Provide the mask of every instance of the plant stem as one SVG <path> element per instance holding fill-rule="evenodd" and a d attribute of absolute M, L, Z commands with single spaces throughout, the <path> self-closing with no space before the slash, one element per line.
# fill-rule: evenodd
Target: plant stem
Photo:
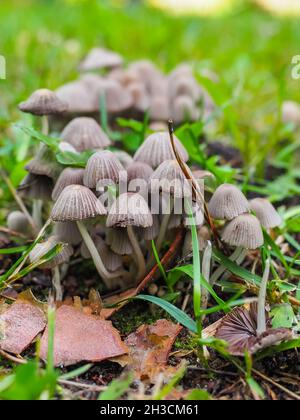
<path fill-rule="evenodd" d="M 210 279 L 208 279 L 211 285 L 213 286 L 222 274 L 226 271 L 226 267 L 222 266 L 220 266 L 213 274 Z M 247 251 L 243 249 L 245 248 L 239 247 L 238 246 L 229 258 L 233 262 L 238 260 L 245 252 Z"/>
<path fill-rule="evenodd" d="M 103 262 L 93 241 L 88 231 L 82 221 L 76 221 L 79 230 L 86 245 L 94 262 L 96 268 L 100 276 L 103 280 L 106 286 L 110 288 L 110 284 L 109 280 L 115 278 L 124 276 L 125 272 L 123 271 L 119 271 L 112 273 L 108 272 Z"/>
<path fill-rule="evenodd" d="M 265 332 L 266 330 L 266 319 L 265 306 L 266 300 L 267 286 L 269 278 L 270 270 L 270 259 L 267 259 L 265 265 L 265 269 L 263 274 L 262 281 L 260 286 L 260 290 L 258 300 L 257 326 L 257 334 L 259 335 Z"/>
<path fill-rule="evenodd" d="M 132 226 L 127 226 L 127 232 L 135 255 L 138 268 L 137 280 L 138 279 L 139 280 L 145 275 L 146 271 L 146 265 L 144 256 L 142 252 L 138 241 L 135 234 Z"/>
<path fill-rule="evenodd" d="M 58 301 L 62 301 L 63 297 L 63 292 L 62 288 L 60 275 L 60 271 L 58 266 L 57 266 L 53 268 L 52 273 L 52 283 L 55 293 L 55 300 Z"/>
<path fill-rule="evenodd" d="M 210 241 L 209 240 L 203 254 L 202 267 L 202 275 L 205 280 L 209 281 L 210 277 L 211 264 L 212 252 L 212 245 Z M 202 309 L 206 309 L 207 307 L 208 302 L 209 294 L 208 290 L 204 287 L 202 287 Z"/>

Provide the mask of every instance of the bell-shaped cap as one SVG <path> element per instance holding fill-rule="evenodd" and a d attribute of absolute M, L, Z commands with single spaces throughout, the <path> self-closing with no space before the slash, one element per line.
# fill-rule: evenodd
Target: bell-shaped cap
<path fill-rule="evenodd" d="M 62 132 L 61 136 L 62 140 L 66 142 L 71 144 L 77 151 L 82 152 L 86 150 L 102 149 L 110 145 L 111 143 L 109 139 L 98 123 L 92 118 L 86 117 L 79 117 L 74 119 L 66 126 Z"/>
<path fill-rule="evenodd" d="M 32 174 L 46 176 L 55 180 L 59 175 L 61 171 L 61 167 L 56 160 L 54 154 L 46 145 L 42 145 L 36 156 L 25 166 L 25 169 Z"/>
<path fill-rule="evenodd" d="M 246 213 L 250 211 L 250 206 L 247 199 L 244 195 L 236 186 L 229 184 L 223 184 L 217 188 L 210 201 L 208 207 L 211 217 L 218 220 L 231 220 L 240 215 Z"/>
<path fill-rule="evenodd" d="M 118 183 L 120 179 L 120 173 L 126 171 L 122 165 L 113 152 L 107 150 L 103 150 L 96 153 L 91 156 L 88 161 L 86 167 L 84 177 L 84 185 L 92 189 L 96 189 L 98 182 L 104 180 L 108 180 L 113 182 Z"/>
<path fill-rule="evenodd" d="M 99 105 L 99 101 L 102 95 L 105 97 L 106 109 L 109 114 L 115 114 L 123 112 L 129 110 L 133 105 L 134 101 L 130 93 L 127 88 L 126 88 L 116 81 L 112 80 L 106 79 L 97 87 L 97 93 L 98 97 L 97 102 Z"/>
<path fill-rule="evenodd" d="M 149 109 L 150 103 L 150 99 L 145 87 L 143 83 L 141 82 L 134 82 L 128 85 L 128 90 L 131 95 L 133 99 L 133 106 L 137 111 L 144 112 L 148 109 Z"/>
<path fill-rule="evenodd" d="M 150 135 L 139 148 L 136 153 L 134 157 L 135 161 L 143 162 L 149 164 L 152 168 L 156 169 L 159 165 L 167 160 L 171 160 L 175 159 L 175 157 L 170 140 L 169 132 L 158 132 Z M 187 162 L 189 158 L 188 153 L 182 144 L 176 136 L 174 136 L 175 145 L 178 152 L 183 162 Z"/>
<path fill-rule="evenodd" d="M 110 247 L 113 252 L 119 255 L 131 255 L 133 251 L 131 242 L 130 241 L 127 232 L 126 228 L 109 228 L 107 232 L 106 241 L 106 242 Z"/>
<path fill-rule="evenodd" d="M 263 198 L 256 198 L 252 200 L 251 199 L 250 204 L 251 210 L 253 211 L 260 222 L 266 229 L 274 228 L 280 226 L 282 222 L 282 219 L 272 204 L 267 199 Z"/>
<path fill-rule="evenodd" d="M 47 176 L 41 175 L 37 175 L 29 173 L 22 181 L 18 188 L 18 192 L 22 198 L 30 199 L 34 199 L 46 201 L 50 201 L 54 185 L 53 184 L 53 180 Z"/>
<path fill-rule="evenodd" d="M 55 203 L 51 213 L 51 217 L 53 221 L 63 222 L 70 221 L 79 221 L 100 216 L 106 215 L 106 211 L 101 203 L 93 193 L 93 192 L 84 186 L 80 185 L 70 185 L 64 189 Z"/>
<path fill-rule="evenodd" d="M 170 82 L 170 89 L 171 97 L 174 99 L 181 96 L 189 97 L 194 101 L 198 101 L 201 96 L 201 88 L 193 77 L 194 76 L 179 76 L 181 77 L 175 79 Z"/>
<path fill-rule="evenodd" d="M 70 82 L 60 87 L 56 90 L 56 94 L 60 99 L 68 104 L 68 108 L 67 113 L 72 115 L 76 114 L 93 113 L 99 111 L 99 104 L 97 104 L 97 96 L 95 92 L 87 87 L 87 85 L 80 81 L 73 81 L 75 82 Z"/>
<path fill-rule="evenodd" d="M 166 96 L 162 95 L 155 95 L 150 98 L 149 109 L 149 115 L 151 119 L 151 120 L 160 121 L 165 121 L 169 119 L 170 119 L 171 115 L 170 107 L 168 98 Z"/>
<path fill-rule="evenodd" d="M 197 109 L 195 105 L 195 103 L 191 97 L 186 95 L 182 95 L 177 97 L 174 101 L 172 113 L 172 118 L 176 124 L 179 124 L 183 122 L 191 121 L 195 121 L 198 117 L 197 113 Z"/>
<path fill-rule="evenodd" d="M 154 64 L 149 60 L 140 60 L 134 62 L 130 64 L 129 69 L 138 75 L 139 79 L 143 82 L 150 94 L 151 88 L 153 81 L 161 78 L 162 74 Z"/>
<path fill-rule="evenodd" d="M 53 234 L 58 237 L 61 241 L 69 244 L 75 246 L 79 245 L 82 241 L 82 237 L 75 222 L 57 222 L 54 226 Z"/>
<path fill-rule="evenodd" d="M 160 164 L 150 177 L 150 188 L 152 193 L 160 191 L 171 194 L 177 198 L 181 198 L 191 196 L 192 192 L 192 187 L 191 183 L 187 180 L 180 166 L 176 160 L 167 160 Z M 188 171 L 191 175 L 191 172 L 187 165 L 185 165 L 187 173 Z"/>
<path fill-rule="evenodd" d="M 85 72 L 92 71 L 105 68 L 112 68 L 121 66 L 123 64 L 123 60 L 121 56 L 114 52 L 107 49 L 97 47 L 92 49 L 81 63 L 79 67 L 80 71 Z"/>
<path fill-rule="evenodd" d="M 10 230 L 24 234 L 26 234 L 31 231 L 30 230 L 30 225 L 28 219 L 24 213 L 20 211 L 13 211 L 8 214 L 7 219 L 7 226 Z"/>
<path fill-rule="evenodd" d="M 132 156 L 130 155 L 126 152 L 122 150 L 114 150 L 113 152 L 114 154 L 120 162 L 125 169 L 126 169 L 134 162 Z"/>
<path fill-rule="evenodd" d="M 113 204 L 109 212 L 107 219 L 107 227 L 122 227 L 133 226 L 145 228 L 153 225 L 153 218 L 151 214 L 147 203 L 143 197 L 139 194 L 133 193 L 122 193 L 116 200 Z"/>
<path fill-rule="evenodd" d="M 71 144 L 64 141 L 61 141 L 58 145 L 60 151 L 63 152 L 70 152 L 75 154 L 79 154 L 79 153 Z"/>
<path fill-rule="evenodd" d="M 55 92 L 47 89 L 39 89 L 32 94 L 27 100 L 19 105 L 19 109 L 23 112 L 28 113 L 39 116 L 48 115 L 60 114 L 65 112 L 68 108 L 68 104 L 57 96 Z"/>
<path fill-rule="evenodd" d="M 259 220 L 254 216 L 250 214 L 244 214 L 237 217 L 228 223 L 225 227 L 222 233 L 222 240 L 228 244 L 232 246 L 241 247 L 253 250 L 258 248 L 262 246 L 264 242 L 263 232 Z"/>
<path fill-rule="evenodd" d="M 37 244 L 32 250 L 29 255 L 30 262 L 33 263 L 39 260 L 47 254 L 57 245 L 61 242 L 59 238 L 55 236 L 51 236 L 45 241 Z M 60 252 L 51 260 L 43 264 L 39 267 L 46 269 L 51 269 L 67 262 L 68 262 L 74 251 L 73 250 L 72 246 L 65 244 Z"/>
<path fill-rule="evenodd" d="M 52 193 L 52 197 L 53 201 L 56 201 L 60 195 L 64 188 L 70 185 L 83 185 L 84 169 L 76 168 L 71 168 L 71 167 L 63 170 L 58 179 L 56 183 Z"/>
<path fill-rule="evenodd" d="M 141 238 L 147 241 L 150 241 L 156 239 L 158 236 L 160 228 L 160 220 L 158 215 L 153 215 L 153 222 L 152 226 L 145 228 L 138 228 L 138 232 Z"/>
<path fill-rule="evenodd" d="M 128 166 L 127 170 L 127 174 L 128 182 L 129 182 L 135 179 L 141 179 L 146 180 L 148 181 L 151 176 L 153 172 L 153 171 L 152 167 L 147 164 L 143 162 L 133 162 L 132 164 Z"/>

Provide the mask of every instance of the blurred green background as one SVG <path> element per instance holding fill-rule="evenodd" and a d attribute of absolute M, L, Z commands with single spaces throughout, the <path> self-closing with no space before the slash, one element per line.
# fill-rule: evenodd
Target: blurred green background
<path fill-rule="evenodd" d="M 262 177 L 266 158 L 274 159 L 282 147 L 283 138 L 289 144 L 298 144 L 294 128 L 281 123 L 281 105 L 285 99 L 300 101 L 300 80 L 292 80 L 291 73 L 293 56 L 300 54 L 300 18 L 295 16 L 278 16 L 260 8 L 254 1 L 233 0 L 231 8 L 211 16 L 179 15 L 156 9 L 146 2 L 129 0 L 1 0 L 0 13 L 0 53 L 7 59 L 7 80 L 0 80 L 0 157 L 15 186 L 23 175 L 22 166 L 29 157 L 24 137 L 16 134 L 11 128 L 13 123 L 24 117 L 17 109 L 17 104 L 37 88 L 46 87 L 54 89 L 63 83 L 77 77 L 77 64 L 91 47 L 102 46 L 118 51 L 128 61 L 149 57 L 162 69 L 168 71 L 182 61 L 192 61 L 198 70 L 207 69 L 214 71 L 219 77 L 219 82 L 207 85 L 211 94 L 223 111 L 218 115 L 213 135 L 214 139 L 231 143 L 240 149 L 244 158 L 246 174 L 257 169 Z M 1 183 L 0 198 L 5 189 Z"/>

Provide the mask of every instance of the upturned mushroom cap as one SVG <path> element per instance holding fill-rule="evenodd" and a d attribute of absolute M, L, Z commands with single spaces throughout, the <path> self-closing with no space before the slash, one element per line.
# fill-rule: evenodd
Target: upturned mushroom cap
<path fill-rule="evenodd" d="M 141 162 L 133 162 L 132 164 L 128 166 L 127 171 L 128 182 L 135 179 L 141 179 L 146 180 L 148 181 L 151 176 L 153 172 L 153 169 L 148 164 Z"/>
<path fill-rule="evenodd" d="M 258 248 L 262 246 L 264 242 L 263 232 L 259 221 L 256 217 L 250 214 L 244 214 L 237 217 L 228 223 L 225 227 L 222 233 L 222 240 L 228 244 L 232 246 L 239 246 L 244 248 L 253 250 Z"/>
<path fill-rule="evenodd" d="M 56 183 L 52 193 L 52 197 L 53 201 L 56 201 L 60 195 L 64 188 L 70 185 L 83 185 L 84 169 L 76 168 L 67 168 L 62 171 Z"/>
<path fill-rule="evenodd" d="M 121 194 L 113 204 L 109 212 L 106 223 L 107 227 L 122 227 L 133 226 L 145 228 L 153 225 L 153 218 L 151 214 L 147 203 L 144 198 L 140 195 L 135 193 L 125 193 Z"/>
<path fill-rule="evenodd" d="M 236 186 L 229 184 L 224 184 L 217 188 L 210 201 L 208 207 L 210 214 L 214 219 L 223 220 L 231 220 L 240 215 L 244 213 L 248 213 L 250 210 L 250 206 L 247 199 L 244 195 Z"/>
<path fill-rule="evenodd" d="M 49 252 L 57 245 L 60 243 L 60 239 L 56 236 L 52 236 L 44 242 L 37 244 L 29 254 L 29 259 L 32 264 L 37 261 L 43 257 Z M 69 245 L 65 245 L 59 254 L 57 255 L 51 260 L 43 264 L 39 267 L 46 269 L 51 269 L 64 263 L 68 261 L 73 254 L 73 248 Z"/>
<path fill-rule="evenodd" d="M 56 179 L 61 171 L 61 166 L 57 162 L 53 152 L 46 146 L 42 145 L 36 156 L 24 167 L 29 172 L 36 175 L 43 175 L 53 179 Z"/>
<path fill-rule="evenodd" d="M 259 220 L 262 225 L 267 229 L 269 229 L 277 227 L 281 225 L 282 221 L 281 217 L 280 216 L 274 207 L 267 199 L 261 198 L 257 198 L 250 201 L 250 206 L 252 211 L 255 212 L 256 216 Z"/>
<path fill-rule="evenodd" d="M 61 241 L 69 244 L 74 246 L 79 245 L 82 241 L 82 237 L 75 222 L 57 222 L 54 227 L 53 234 L 58 237 Z"/>
<path fill-rule="evenodd" d="M 61 135 L 62 140 L 73 145 L 77 151 L 81 152 L 87 150 L 102 149 L 110 145 L 111 143 L 109 139 L 98 123 L 92 118 L 86 117 L 79 117 L 72 120 L 64 129 Z"/>
<path fill-rule="evenodd" d="M 32 94 L 27 101 L 23 102 L 19 105 L 19 109 L 23 112 L 28 113 L 39 116 L 47 115 L 51 115 L 63 113 L 68 109 L 68 104 L 57 96 L 55 92 L 47 89 L 39 89 Z"/>
<path fill-rule="evenodd" d="M 251 304 L 250 309 L 243 307 L 236 308 L 224 317 L 216 333 L 216 337 L 227 342 L 229 346 L 228 351 L 235 356 L 244 356 L 246 350 L 251 354 L 252 354 L 274 345 L 277 345 L 284 341 L 290 340 L 293 336 L 292 331 L 285 328 L 275 329 L 268 328 L 267 331 L 260 335 L 257 335 L 257 304 Z"/>
<path fill-rule="evenodd" d="M 96 197 L 91 190 L 81 185 L 70 185 L 63 190 L 55 204 L 52 210 L 51 215 L 52 220 L 61 222 L 72 221 L 78 221 L 96 217 L 99 216 L 106 215 L 106 211 L 102 204 Z"/>
<path fill-rule="evenodd" d="M 176 160 L 167 160 L 160 164 L 150 177 L 150 184 L 151 192 L 155 192 L 159 190 L 166 193 L 171 193 L 174 197 L 178 198 L 182 198 L 191 194 L 192 190 L 191 184 L 187 180 L 181 168 Z M 187 165 L 185 165 L 187 172 L 191 172 Z"/>
<path fill-rule="evenodd" d="M 97 183 L 102 180 L 109 180 L 118 183 L 120 179 L 120 173 L 126 171 L 122 165 L 113 152 L 106 150 L 103 151 L 100 151 L 92 155 L 89 159 L 86 166 L 84 177 L 84 185 L 90 188 L 94 189 L 97 187 Z"/>
<path fill-rule="evenodd" d="M 75 81 L 66 84 L 60 87 L 56 90 L 56 94 L 60 99 L 68 104 L 67 114 L 80 114 L 97 112 L 99 108 L 99 104 L 97 104 L 97 99 L 98 97 L 95 92 L 89 89 L 86 84 L 80 81 Z"/>
<path fill-rule="evenodd" d="M 115 228 L 113 229 L 109 229 L 109 234 L 106 241 L 109 245 L 112 251 L 119 255 L 128 255 L 132 254 L 133 251 L 131 243 L 128 236 L 126 228 Z"/>
<path fill-rule="evenodd" d="M 112 68 L 121 66 L 123 63 L 122 57 L 118 54 L 112 51 L 102 48 L 97 47 L 92 49 L 81 63 L 79 67 L 80 71 L 91 71 L 100 69 L 105 68 Z"/>
<path fill-rule="evenodd" d="M 126 152 L 122 150 L 114 150 L 113 152 L 114 154 L 120 162 L 125 169 L 126 169 L 134 162 L 132 156 L 130 155 Z"/>
<path fill-rule="evenodd" d="M 170 137 L 168 132 L 158 132 L 150 135 L 144 142 L 137 151 L 134 157 L 135 161 L 143 162 L 149 164 L 152 168 L 156 169 L 160 164 L 167 160 L 171 160 L 176 159 L 170 142 Z M 183 161 L 186 162 L 188 161 L 189 157 L 188 153 L 182 144 L 176 136 L 174 136 L 175 145 L 180 156 Z"/>
<path fill-rule="evenodd" d="M 149 109 L 149 115 L 151 119 L 151 120 L 155 120 L 164 121 L 169 119 L 171 115 L 170 107 L 168 98 L 166 96 L 160 95 L 155 95 L 150 98 Z"/>
<path fill-rule="evenodd" d="M 128 90 L 128 89 L 124 87 L 116 81 L 107 79 L 102 81 L 102 85 L 98 85 L 97 92 L 98 96 L 97 103 L 98 105 L 101 96 L 104 95 L 106 104 L 107 112 L 111 114 L 120 113 L 129 110 L 133 105 L 133 100 L 132 96 Z"/>
<path fill-rule="evenodd" d="M 109 248 L 103 239 L 97 235 L 93 238 L 93 240 L 98 251 L 101 257 L 101 258 L 105 263 L 106 268 L 110 271 L 113 272 L 122 267 L 122 260 L 121 256 L 115 253 L 111 250 Z M 91 258 L 90 254 L 84 242 L 83 242 L 81 246 L 81 254 L 83 258 L 87 259 Z"/>
<path fill-rule="evenodd" d="M 7 226 L 10 230 L 21 233 L 25 234 L 29 232 L 30 230 L 30 225 L 28 220 L 24 213 L 20 211 L 14 211 L 10 213 L 9 212 L 7 219 Z"/>
<path fill-rule="evenodd" d="M 37 175 L 29 173 L 22 181 L 18 188 L 19 193 L 22 198 L 42 200 L 47 201 L 51 200 L 51 196 L 54 185 L 52 179 L 47 176 L 41 175 Z"/>

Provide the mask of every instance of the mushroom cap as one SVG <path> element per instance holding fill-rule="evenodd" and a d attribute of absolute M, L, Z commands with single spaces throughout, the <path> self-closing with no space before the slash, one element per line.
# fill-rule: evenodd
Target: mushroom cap
<path fill-rule="evenodd" d="M 193 176 L 197 181 L 202 180 L 206 178 L 215 178 L 215 176 L 212 172 L 205 170 L 197 169 L 192 171 L 193 175 Z"/>
<path fill-rule="evenodd" d="M 62 132 L 61 136 L 62 140 L 74 146 L 77 151 L 82 152 L 86 150 L 102 149 L 110 145 L 111 143 L 109 139 L 98 123 L 92 118 L 86 117 L 79 117 L 74 119 L 66 126 Z"/>
<path fill-rule="evenodd" d="M 129 69 L 130 70 L 137 74 L 139 78 L 145 85 L 148 91 L 150 92 L 153 81 L 158 79 L 162 77 L 162 73 L 155 66 L 152 61 L 148 60 L 140 60 L 134 62 L 130 64 Z"/>
<path fill-rule="evenodd" d="M 244 195 L 236 186 L 229 184 L 223 184 L 217 188 L 210 201 L 208 207 L 210 214 L 214 219 L 221 220 L 231 220 L 240 215 L 244 213 L 248 213 L 250 210 L 250 206 L 248 201 Z"/>
<path fill-rule="evenodd" d="M 191 195 L 192 191 L 192 186 L 186 178 L 177 160 L 166 160 L 158 166 L 151 176 L 149 181 L 150 185 L 151 192 L 157 192 L 161 190 L 162 192 L 169 193 L 173 195 L 177 198 L 182 198 Z M 185 166 L 187 171 L 190 172 L 190 170 L 186 164 Z"/>
<path fill-rule="evenodd" d="M 141 179 L 146 180 L 148 181 L 151 176 L 153 172 L 153 171 L 152 167 L 147 164 L 143 162 L 134 162 L 128 166 L 127 170 L 127 174 L 128 182 L 129 182 L 135 179 Z"/>
<path fill-rule="evenodd" d="M 56 201 L 60 195 L 64 188 L 70 185 L 83 185 L 84 169 L 76 168 L 71 168 L 71 167 L 63 170 L 60 175 L 56 183 L 52 193 L 52 197 L 53 201 Z"/>
<path fill-rule="evenodd" d="M 143 197 L 139 194 L 135 193 L 122 193 L 116 200 L 113 204 L 109 212 L 106 223 L 107 227 L 123 227 L 132 226 L 141 227 L 145 228 L 153 225 L 153 218 L 151 214 L 147 203 Z"/>
<path fill-rule="evenodd" d="M 111 114 L 120 113 L 129 109 L 133 106 L 133 99 L 130 93 L 127 88 L 123 87 L 121 84 L 114 80 L 107 79 L 103 80 L 102 84 L 97 87 L 97 96 L 98 94 L 97 104 L 99 104 L 100 96 L 104 95 L 105 97 L 107 112 Z"/>
<path fill-rule="evenodd" d="M 55 236 L 51 236 L 44 242 L 38 243 L 32 250 L 29 255 L 29 259 L 32 264 L 37 261 L 51 251 L 54 247 L 60 243 L 60 239 Z M 46 269 L 51 269 L 64 263 L 68 261 L 73 254 L 73 248 L 69 245 L 65 245 L 59 254 L 57 255 L 51 260 L 43 264 L 39 267 Z"/>
<path fill-rule="evenodd" d="M 123 60 L 121 56 L 114 52 L 104 48 L 99 48 L 97 47 L 90 50 L 90 51 L 81 63 L 79 67 L 80 71 L 84 72 L 89 71 L 105 68 L 112 68 L 121 66 L 123 64 Z"/>
<path fill-rule="evenodd" d="M 142 238 L 147 241 L 155 240 L 154 239 L 158 236 L 160 228 L 160 220 L 158 215 L 153 215 L 153 222 L 152 226 L 145 228 L 138 228 L 138 232 L 141 237 Z"/>
<path fill-rule="evenodd" d="M 135 81 L 137 82 L 130 83 L 128 86 L 128 90 L 131 95 L 133 99 L 133 107 L 139 111 L 144 112 L 148 109 L 150 105 L 150 101 L 149 96 L 143 83 L 141 82 Z"/>
<path fill-rule="evenodd" d="M 58 237 L 61 241 L 69 244 L 74 246 L 79 245 L 82 241 L 82 237 L 75 222 L 57 222 L 54 227 L 53 234 Z"/>
<path fill-rule="evenodd" d="M 287 123 L 291 123 L 296 125 L 300 125 L 300 106 L 297 102 L 291 101 L 284 101 L 282 105 L 282 118 L 283 122 Z"/>
<path fill-rule="evenodd" d="M 102 150 L 92 155 L 89 159 L 87 163 L 84 175 L 84 185 L 90 188 L 95 189 L 99 181 L 105 180 L 109 180 L 118 183 L 120 179 L 120 173 L 126 171 L 114 153 L 110 151 L 106 150 Z"/>
<path fill-rule="evenodd" d="M 119 255 L 128 255 L 132 254 L 133 251 L 131 243 L 128 236 L 126 228 L 111 228 L 108 233 L 106 241 L 107 243 L 109 242 L 110 247 L 112 251 Z"/>
<path fill-rule="evenodd" d="M 122 260 L 121 256 L 115 253 L 110 249 L 109 248 L 105 242 L 100 236 L 96 235 L 96 236 L 92 238 L 98 251 L 101 257 L 101 258 L 105 263 L 106 268 L 110 271 L 113 272 L 122 267 Z M 84 242 L 83 242 L 81 246 L 81 254 L 83 258 L 90 259 L 91 257 L 89 252 Z"/>
<path fill-rule="evenodd" d="M 26 216 L 23 212 L 19 211 L 13 211 L 8 214 L 7 221 L 7 227 L 11 230 L 21 233 L 25 234 L 29 232 L 30 230 L 30 225 L 28 220 Z"/>
<path fill-rule="evenodd" d="M 22 181 L 18 188 L 18 192 L 20 193 L 20 196 L 24 198 L 35 199 L 46 201 L 50 201 L 53 188 L 53 180 L 47 176 L 41 175 L 37 175 L 29 173 Z"/>
<path fill-rule="evenodd" d="M 53 179 L 56 179 L 61 171 L 61 165 L 57 162 L 53 152 L 45 145 L 42 145 L 36 156 L 24 167 L 29 172 L 36 175 L 43 175 Z"/>
<path fill-rule="evenodd" d="M 130 164 L 134 162 L 132 156 L 126 152 L 122 150 L 114 150 L 113 152 L 114 154 L 123 166 L 126 170 Z"/>
<path fill-rule="evenodd" d="M 168 130 L 168 126 L 165 122 L 159 121 L 154 121 L 149 124 L 149 129 L 155 132 L 159 132 Z"/>
<path fill-rule="evenodd" d="M 171 115 L 170 107 L 168 98 L 166 96 L 162 95 L 155 95 L 150 98 L 149 109 L 149 115 L 151 119 L 152 120 L 156 120 L 165 121 L 169 119 Z"/>
<path fill-rule="evenodd" d="M 19 104 L 19 108 L 22 112 L 29 113 L 39 116 L 48 115 L 60 114 L 65 112 L 68 108 L 68 104 L 57 96 L 55 92 L 47 89 L 39 89 L 32 94 L 26 101 Z"/>
<path fill-rule="evenodd" d="M 179 124 L 186 121 L 193 121 L 197 119 L 197 110 L 195 104 L 193 100 L 190 96 L 186 95 L 179 95 L 174 101 L 172 113 L 172 117 L 175 123 Z"/>
<path fill-rule="evenodd" d="M 225 341 L 229 344 L 228 351 L 235 356 L 244 356 L 245 352 L 249 350 L 250 354 L 254 354 L 263 349 L 271 346 L 279 344 L 284 341 L 291 339 L 293 335 L 291 330 L 285 328 L 275 329 L 268 328 L 267 331 L 260 335 L 257 335 L 257 304 L 251 304 L 249 310 L 244 307 L 240 307 L 236 308 L 224 317 L 216 333 L 216 337 Z"/>
<path fill-rule="evenodd" d="M 135 154 L 134 159 L 136 161 L 143 162 L 149 164 L 152 168 L 156 169 L 160 164 L 167 160 L 171 160 L 175 159 L 175 157 L 170 140 L 169 132 L 158 132 L 150 135 L 139 148 Z M 184 162 L 188 161 L 189 157 L 188 153 L 185 148 L 176 136 L 174 136 L 174 140 L 176 148 L 181 158 Z"/>
<path fill-rule="evenodd" d="M 251 199 L 250 204 L 251 210 L 255 213 L 261 224 L 267 229 L 274 228 L 280 226 L 282 222 L 282 219 L 274 207 L 270 202 L 270 201 L 264 198 L 256 198 L 252 200 Z"/>
<path fill-rule="evenodd" d="M 170 85 L 170 89 L 171 97 L 174 99 L 181 96 L 189 97 L 194 101 L 198 101 L 201 96 L 200 92 L 201 88 L 200 87 L 196 81 L 193 76 L 184 76 L 182 75 L 169 83 Z"/>
<path fill-rule="evenodd" d="M 96 217 L 99 216 L 106 215 L 106 211 L 101 203 L 93 193 L 93 192 L 84 186 L 80 185 L 70 185 L 64 189 L 55 203 L 51 213 L 51 217 L 53 221 L 65 222 L 68 221 L 78 221 Z"/>
<path fill-rule="evenodd" d="M 71 144 L 64 141 L 61 141 L 58 146 L 60 151 L 63 152 L 70 152 L 75 154 L 79 154 L 79 153 Z"/>
<path fill-rule="evenodd" d="M 67 114 L 78 114 L 98 112 L 99 106 L 97 102 L 98 98 L 94 90 L 89 89 L 87 85 L 80 81 L 73 81 L 75 82 L 70 82 L 58 88 L 56 91 L 57 96 L 62 100 L 68 104 Z"/>
<path fill-rule="evenodd" d="M 225 227 L 222 233 L 222 240 L 228 244 L 232 246 L 240 246 L 244 248 L 253 250 L 258 248 L 262 246 L 264 242 L 264 238 L 260 222 L 256 217 L 250 214 L 244 214 L 237 217 L 228 223 Z"/>

